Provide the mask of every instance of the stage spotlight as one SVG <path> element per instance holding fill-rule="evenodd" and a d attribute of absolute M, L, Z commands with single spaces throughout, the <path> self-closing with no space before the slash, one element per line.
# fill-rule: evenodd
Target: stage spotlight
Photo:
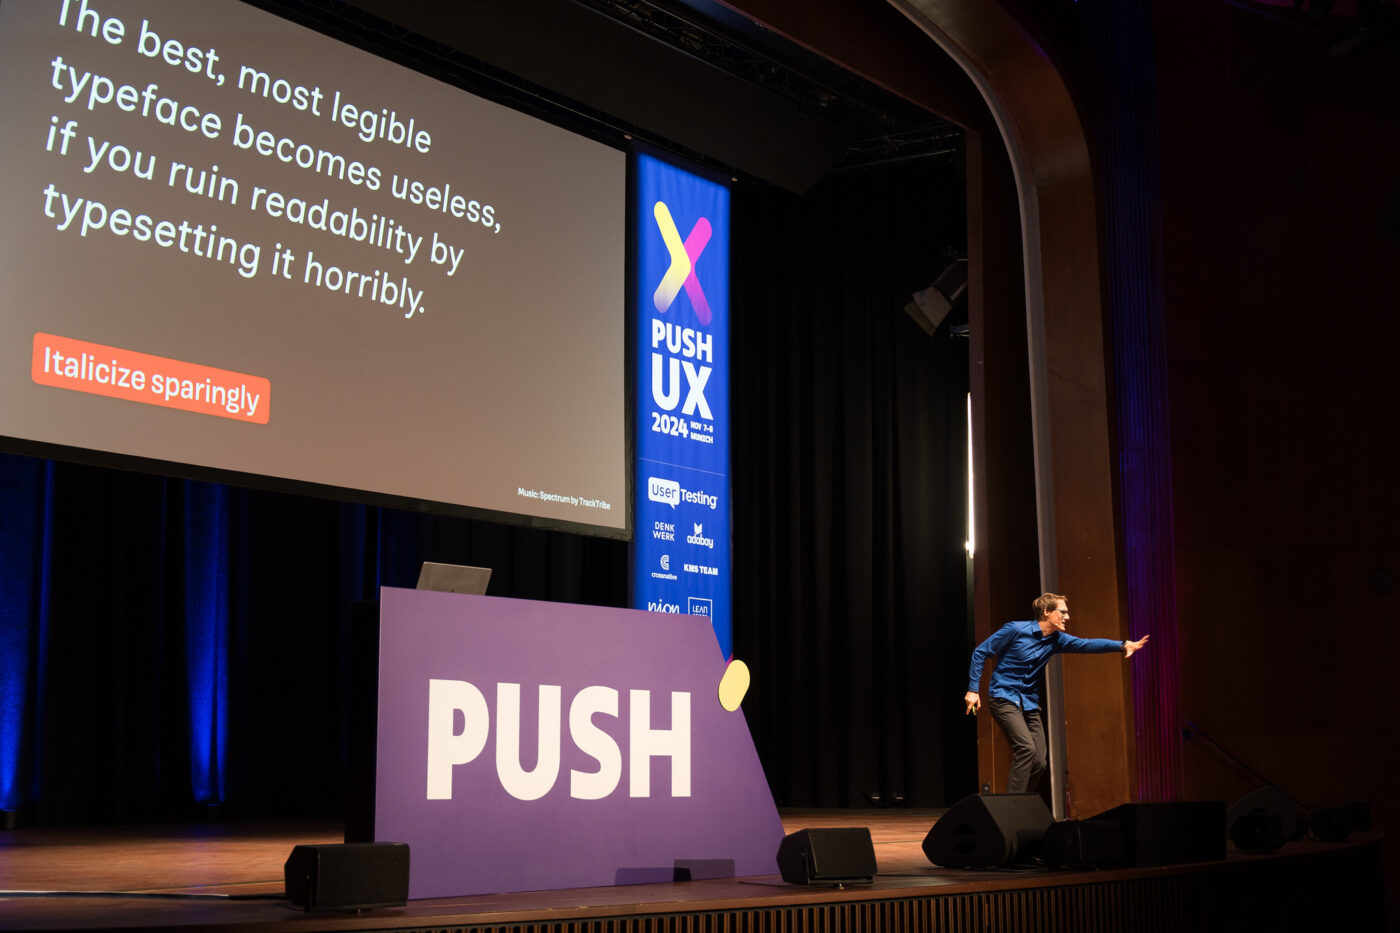
<path fill-rule="evenodd" d="M 1283 791 L 1273 786 L 1264 786 L 1242 797 L 1229 808 L 1226 817 L 1226 831 L 1231 842 L 1241 851 L 1256 853 L 1275 851 L 1288 841 L 1300 838 L 1306 828 L 1304 810 Z"/>
<path fill-rule="evenodd" d="M 905 310 L 931 337 L 951 310 L 960 304 L 965 296 L 968 282 L 967 259 L 958 257 L 953 259 L 930 286 L 914 294 L 910 303 L 905 305 Z"/>

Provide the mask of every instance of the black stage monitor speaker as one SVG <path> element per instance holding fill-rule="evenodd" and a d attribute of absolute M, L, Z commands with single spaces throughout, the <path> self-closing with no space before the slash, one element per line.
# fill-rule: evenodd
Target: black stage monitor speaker
<path fill-rule="evenodd" d="M 1228 838 L 1240 851 L 1254 853 L 1265 853 L 1279 850 L 1288 839 L 1280 813 L 1258 809 L 1233 818 L 1226 818 L 1229 826 Z"/>
<path fill-rule="evenodd" d="M 307 911 L 359 910 L 406 905 L 409 871 L 409 845 L 401 843 L 364 842 L 336 844 L 296 845 L 284 865 L 284 880 L 287 899 Z"/>
<path fill-rule="evenodd" d="M 1225 822 L 1225 806 L 1222 800 L 1206 802 L 1143 803 L 1122 805 L 1093 817 L 1094 821 L 1114 821 L 1121 826 L 1125 865 L 1136 867 L 1224 860 L 1226 847 Z"/>
<path fill-rule="evenodd" d="M 1315 807 L 1309 812 L 1306 827 L 1316 841 L 1331 842 L 1341 842 L 1346 840 L 1353 831 L 1363 831 L 1371 829 L 1371 816 L 1369 803 L 1361 802 L 1354 802 L 1336 806 Z"/>
<path fill-rule="evenodd" d="M 870 832 L 866 827 L 804 829 L 786 836 L 779 845 L 777 860 L 783 881 L 793 884 L 839 884 L 871 881 L 878 872 Z"/>
<path fill-rule="evenodd" d="M 1010 864 L 1034 854 L 1052 821 L 1052 816 L 1043 799 L 1038 794 L 978 794 L 963 798 L 935 822 L 923 841 L 923 850 L 932 863 L 946 867 L 981 868 Z"/>
<path fill-rule="evenodd" d="M 1317 841 L 1332 842 L 1345 841 L 1353 831 L 1365 831 L 1371 829 L 1372 823 L 1370 805 L 1366 802 L 1351 802 L 1340 806 L 1330 807 L 1317 807 L 1311 810 L 1306 823 L 1306 827 Z"/>
<path fill-rule="evenodd" d="M 1079 868 L 1104 868 L 1122 865 L 1124 860 L 1122 832 L 1120 824 L 1114 821 L 1086 820 L 1066 820 L 1053 823 L 1046 832 L 1043 841 L 1044 860 L 1052 867 Z"/>

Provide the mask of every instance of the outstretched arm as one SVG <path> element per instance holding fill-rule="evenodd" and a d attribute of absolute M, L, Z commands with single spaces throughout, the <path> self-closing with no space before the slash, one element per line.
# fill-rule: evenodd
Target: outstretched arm
<path fill-rule="evenodd" d="M 1123 653 L 1126 657 L 1143 647 L 1147 640 L 1147 636 L 1135 643 L 1124 639 L 1092 638 L 1080 638 L 1062 631 L 1059 635 L 1055 651 L 1069 653 Z"/>

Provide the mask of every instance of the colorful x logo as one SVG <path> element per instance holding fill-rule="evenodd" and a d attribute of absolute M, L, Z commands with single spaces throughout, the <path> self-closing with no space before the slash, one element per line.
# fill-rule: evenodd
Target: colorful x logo
<path fill-rule="evenodd" d="M 683 243 L 666 203 L 658 200 L 654 207 L 654 215 L 664 243 L 670 256 L 671 264 L 654 293 L 654 305 L 658 312 L 665 313 L 674 301 L 683 284 L 701 325 L 709 325 L 712 315 L 706 297 L 694 272 L 694 265 L 704 250 L 711 236 L 711 226 L 707 218 L 700 217 Z"/>

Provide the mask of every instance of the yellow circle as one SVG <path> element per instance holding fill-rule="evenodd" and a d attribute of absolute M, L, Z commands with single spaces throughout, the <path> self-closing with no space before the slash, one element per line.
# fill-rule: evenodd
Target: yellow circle
<path fill-rule="evenodd" d="M 743 661 L 736 659 L 730 662 L 721 679 L 718 690 L 718 696 L 721 706 L 727 711 L 733 712 L 738 709 L 749 687 L 751 678 L 749 669 Z"/>

